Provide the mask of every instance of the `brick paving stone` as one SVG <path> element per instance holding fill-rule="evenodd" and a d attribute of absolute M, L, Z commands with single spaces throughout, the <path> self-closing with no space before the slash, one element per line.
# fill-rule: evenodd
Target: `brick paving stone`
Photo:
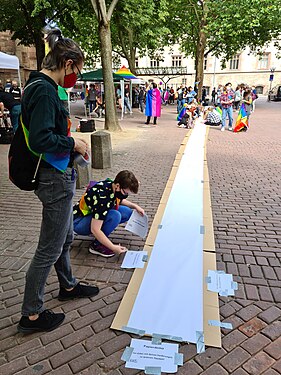
<path fill-rule="evenodd" d="M 245 285 L 245 291 L 246 295 L 249 300 L 259 300 L 260 298 L 258 291 L 258 288 L 256 286 L 252 285 Z"/>
<path fill-rule="evenodd" d="M 46 359 L 51 356 L 62 351 L 64 349 L 63 348 L 60 342 L 55 341 L 57 342 L 53 342 L 36 350 L 32 351 L 32 353 L 28 354 L 26 357 L 28 361 L 31 365 L 36 364 L 37 361 L 41 361 L 44 359 Z"/>
<path fill-rule="evenodd" d="M 272 287 L 271 289 L 275 302 L 281 302 L 281 289 L 280 287 L 276 288 Z"/>
<path fill-rule="evenodd" d="M 252 375 L 257 375 L 261 374 L 270 367 L 274 363 L 274 359 L 267 355 L 266 353 L 260 352 L 253 357 L 243 365 L 243 368 Z"/>
<path fill-rule="evenodd" d="M 244 370 L 241 368 L 239 368 L 230 374 L 235 375 L 248 375 L 248 373 Z"/>
<path fill-rule="evenodd" d="M 281 336 L 281 322 L 280 320 L 272 323 L 262 330 L 262 333 L 268 337 L 272 340 L 274 340 Z"/>
<path fill-rule="evenodd" d="M 191 375 L 189 374 L 197 375 L 202 373 L 202 369 L 194 360 L 190 360 L 184 364 L 184 367 L 179 366 L 178 369 L 177 374 L 182 375 Z"/>
<path fill-rule="evenodd" d="M 239 367 L 241 367 L 244 362 L 248 359 L 250 358 L 250 354 L 248 353 L 243 349 L 239 347 L 237 347 L 220 360 L 219 363 L 230 373 Z"/>
<path fill-rule="evenodd" d="M 42 347 L 42 346 L 39 339 L 37 338 L 35 338 L 21 344 L 12 349 L 6 350 L 6 355 L 8 360 L 11 361 L 16 359 L 16 358 L 24 356 L 28 354 L 29 352 L 34 350 L 35 348 Z"/>
<path fill-rule="evenodd" d="M 13 375 L 20 371 L 21 370 L 27 367 L 27 363 L 25 358 L 18 358 L 8 363 L 1 366 L 0 367 L 0 374 L 3 375 Z"/>
<path fill-rule="evenodd" d="M 249 337 L 251 337 L 263 329 L 266 325 L 263 321 L 257 318 L 254 318 L 252 319 L 241 326 L 239 328 L 240 331 Z"/>
<path fill-rule="evenodd" d="M 262 334 L 258 333 L 242 343 L 241 346 L 242 347 L 246 350 L 252 355 L 256 353 L 271 342 L 267 337 Z"/>
<path fill-rule="evenodd" d="M 61 341 L 63 345 L 66 349 L 79 342 L 83 341 L 94 334 L 91 328 L 87 326 L 66 336 L 61 339 Z"/>
<path fill-rule="evenodd" d="M 248 337 L 238 330 L 234 330 L 222 338 L 222 347 L 229 352 L 230 351 L 234 349 L 236 347 L 241 345 L 241 343 L 247 339 L 247 338 Z"/>
<path fill-rule="evenodd" d="M 180 354 L 181 352 L 184 356 L 184 362 L 185 362 L 196 356 L 197 352 L 196 345 L 192 344 L 184 344 L 180 346 Z"/>
<path fill-rule="evenodd" d="M 119 349 L 124 348 L 128 345 L 129 346 L 131 341 L 131 337 L 127 334 L 122 334 L 121 336 L 115 337 L 107 342 L 105 344 L 101 345 L 101 349 L 106 356 L 107 356 L 111 355 L 115 351 L 121 350 Z"/>
<path fill-rule="evenodd" d="M 275 320 L 281 317 L 281 309 L 275 306 L 271 306 L 266 310 L 262 312 L 258 315 L 258 317 L 267 323 L 271 323 Z"/>
<path fill-rule="evenodd" d="M 228 373 L 223 367 L 218 364 L 214 364 L 205 371 L 201 373 L 203 374 L 201 375 L 227 375 Z"/>
<path fill-rule="evenodd" d="M 276 370 L 271 369 L 267 370 L 265 373 L 264 371 L 264 375 L 278 375 L 278 372 L 274 371 Z"/>
<path fill-rule="evenodd" d="M 48 374 L 52 373 L 53 374 L 52 370 L 48 361 L 47 361 L 39 362 L 41 363 L 35 364 L 21 371 L 16 373 L 16 375 L 28 375 L 32 374 L 41 375 Z"/>
<path fill-rule="evenodd" d="M 120 369 L 122 375 L 134 375 L 139 374 L 143 375 L 144 372 L 142 371 L 140 371 L 136 369 L 133 369 L 125 368 L 123 365 Z"/>
<path fill-rule="evenodd" d="M 101 346 L 101 345 L 110 340 L 116 337 L 116 334 L 111 330 L 105 330 L 97 334 L 95 334 L 91 337 L 85 340 L 85 341 L 84 345 L 87 350 L 91 350 L 92 348 Z"/>
<path fill-rule="evenodd" d="M 51 374 L 54 375 L 71 375 L 73 374 L 69 366 L 67 365 L 65 365 L 56 369 L 52 369 L 52 370 Z"/>
<path fill-rule="evenodd" d="M 114 313 L 113 315 L 111 315 L 98 321 L 93 324 L 92 323 L 92 327 L 96 333 L 98 333 L 110 327 L 115 315 Z"/>
<path fill-rule="evenodd" d="M 269 301 L 273 302 L 274 300 L 273 296 L 269 287 L 262 286 L 258 286 L 258 291 L 260 298 L 260 300 L 265 301 Z"/>
<path fill-rule="evenodd" d="M 280 337 L 276 339 L 276 340 L 266 347 L 264 349 L 265 352 L 269 354 L 269 355 L 277 360 L 281 358 L 281 335 Z"/>
<path fill-rule="evenodd" d="M 208 347 L 205 352 L 195 357 L 196 362 L 204 369 L 208 368 L 208 367 L 216 362 L 226 354 L 227 352 L 223 349 Z"/>
<path fill-rule="evenodd" d="M 57 368 L 63 365 L 68 363 L 75 358 L 76 358 L 85 353 L 85 350 L 82 344 L 77 344 L 59 353 L 50 356 L 50 362 L 53 368 Z"/>
<path fill-rule="evenodd" d="M 73 332 L 73 329 L 71 325 L 70 324 L 66 324 L 68 325 L 61 326 L 57 329 L 51 332 L 45 333 L 40 338 L 44 346 L 50 343 L 51 342 L 55 342 L 53 341 L 58 340 L 63 337 L 68 335 Z"/>
<path fill-rule="evenodd" d="M 116 352 L 98 361 L 98 364 L 101 369 L 104 370 L 105 373 L 108 373 L 110 370 L 118 368 L 122 365 L 124 365 L 124 361 L 122 360 L 121 359 L 123 353 L 125 349 L 125 346 L 123 349 Z M 123 375 L 123 369 L 121 368 L 120 370 Z"/>
<path fill-rule="evenodd" d="M 261 311 L 261 309 L 256 306 L 252 304 L 242 309 L 236 313 L 237 316 L 241 318 L 245 321 L 248 321 L 259 314 L 258 313 L 262 312 Z"/>
<path fill-rule="evenodd" d="M 280 375 L 281 373 L 281 360 L 279 360 L 271 367 L 278 372 Z"/>
<path fill-rule="evenodd" d="M 86 369 L 100 359 L 103 358 L 103 355 L 99 349 L 96 349 L 89 352 L 87 352 L 81 355 L 77 358 L 69 362 L 69 365 L 74 374 L 81 373 L 82 370 Z"/>

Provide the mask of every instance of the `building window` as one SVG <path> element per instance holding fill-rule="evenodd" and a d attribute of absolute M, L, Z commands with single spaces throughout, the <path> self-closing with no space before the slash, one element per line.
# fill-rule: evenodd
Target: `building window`
<path fill-rule="evenodd" d="M 182 56 L 180 55 L 176 56 L 175 54 L 173 57 L 172 55 L 172 67 L 181 67 L 182 65 Z"/>
<path fill-rule="evenodd" d="M 186 78 L 182 78 L 182 85 L 186 86 L 187 84 L 187 79 Z"/>
<path fill-rule="evenodd" d="M 269 54 L 264 54 L 259 58 L 258 65 L 258 69 L 268 69 L 269 63 Z"/>
<path fill-rule="evenodd" d="M 235 55 L 230 61 L 229 59 L 229 69 L 232 70 L 237 70 L 239 66 L 239 55 Z"/>
<path fill-rule="evenodd" d="M 262 86 L 256 86 L 256 93 L 259 94 L 263 94 L 264 87 Z"/>
<path fill-rule="evenodd" d="M 207 68 L 207 58 L 205 58 L 204 61 L 204 70 L 208 69 Z"/>
<path fill-rule="evenodd" d="M 157 59 L 150 59 L 150 67 L 154 68 L 155 67 L 159 67 L 160 65 L 160 61 Z"/>
<path fill-rule="evenodd" d="M 137 56 L 135 59 L 135 68 L 138 68 L 139 66 L 139 59 Z"/>

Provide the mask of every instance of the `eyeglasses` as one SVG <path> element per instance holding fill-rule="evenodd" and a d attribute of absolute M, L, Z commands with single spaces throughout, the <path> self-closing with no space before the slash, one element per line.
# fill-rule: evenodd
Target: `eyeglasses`
<path fill-rule="evenodd" d="M 83 76 L 80 70 L 76 64 L 74 62 L 73 64 L 76 68 L 81 79 L 82 77 L 83 79 Z"/>

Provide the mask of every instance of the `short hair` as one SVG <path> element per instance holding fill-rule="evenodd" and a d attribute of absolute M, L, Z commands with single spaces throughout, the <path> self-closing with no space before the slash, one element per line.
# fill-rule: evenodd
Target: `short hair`
<path fill-rule="evenodd" d="M 74 63 L 78 64 L 84 61 L 84 55 L 78 44 L 71 39 L 63 37 L 59 29 L 53 29 L 49 30 L 44 30 L 46 37 L 45 39 L 48 44 L 50 49 L 48 53 L 43 60 L 42 64 L 42 68 L 49 70 L 54 71 L 63 67 L 65 62 L 69 59 L 73 60 Z"/>
<path fill-rule="evenodd" d="M 115 178 L 114 181 L 115 184 L 119 183 L 121 188 L 124 189 L 128 189 L 135 194 L 138 194 L 139 182 L 133 173 L 127 170 L 123 170 L 118 173 Z"/>

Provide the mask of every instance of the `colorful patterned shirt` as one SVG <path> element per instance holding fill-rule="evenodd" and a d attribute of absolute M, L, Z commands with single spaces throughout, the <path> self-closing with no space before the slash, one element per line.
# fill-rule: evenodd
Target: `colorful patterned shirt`
<path fill-rule="evenodd" d="M 234 99 L 235 94 L 234 93 L 231 89 L 229 92 L 223 92 L 220 97 L 220 102 L 223 108 L 228 108 L 232 106 L 233 104 L 233 102 L 227 104 L 222 102 L 227 102 L 231 100 L 233 101 Z"/>
<path fill-rule="evenodd" d="M 92 187 L 86 190 L 85 194 L 81 198 L 79 202 L 74 206 L 73 210 L 74 220 L 78 217 L 85 216 L 91 214 L 95 220 L 104 220 L 109 210 L 117 207 L 121 200 L 115 197 L 112 186 L 113 180 L 107 178 L 106 180 L 98 182 Z"/>

